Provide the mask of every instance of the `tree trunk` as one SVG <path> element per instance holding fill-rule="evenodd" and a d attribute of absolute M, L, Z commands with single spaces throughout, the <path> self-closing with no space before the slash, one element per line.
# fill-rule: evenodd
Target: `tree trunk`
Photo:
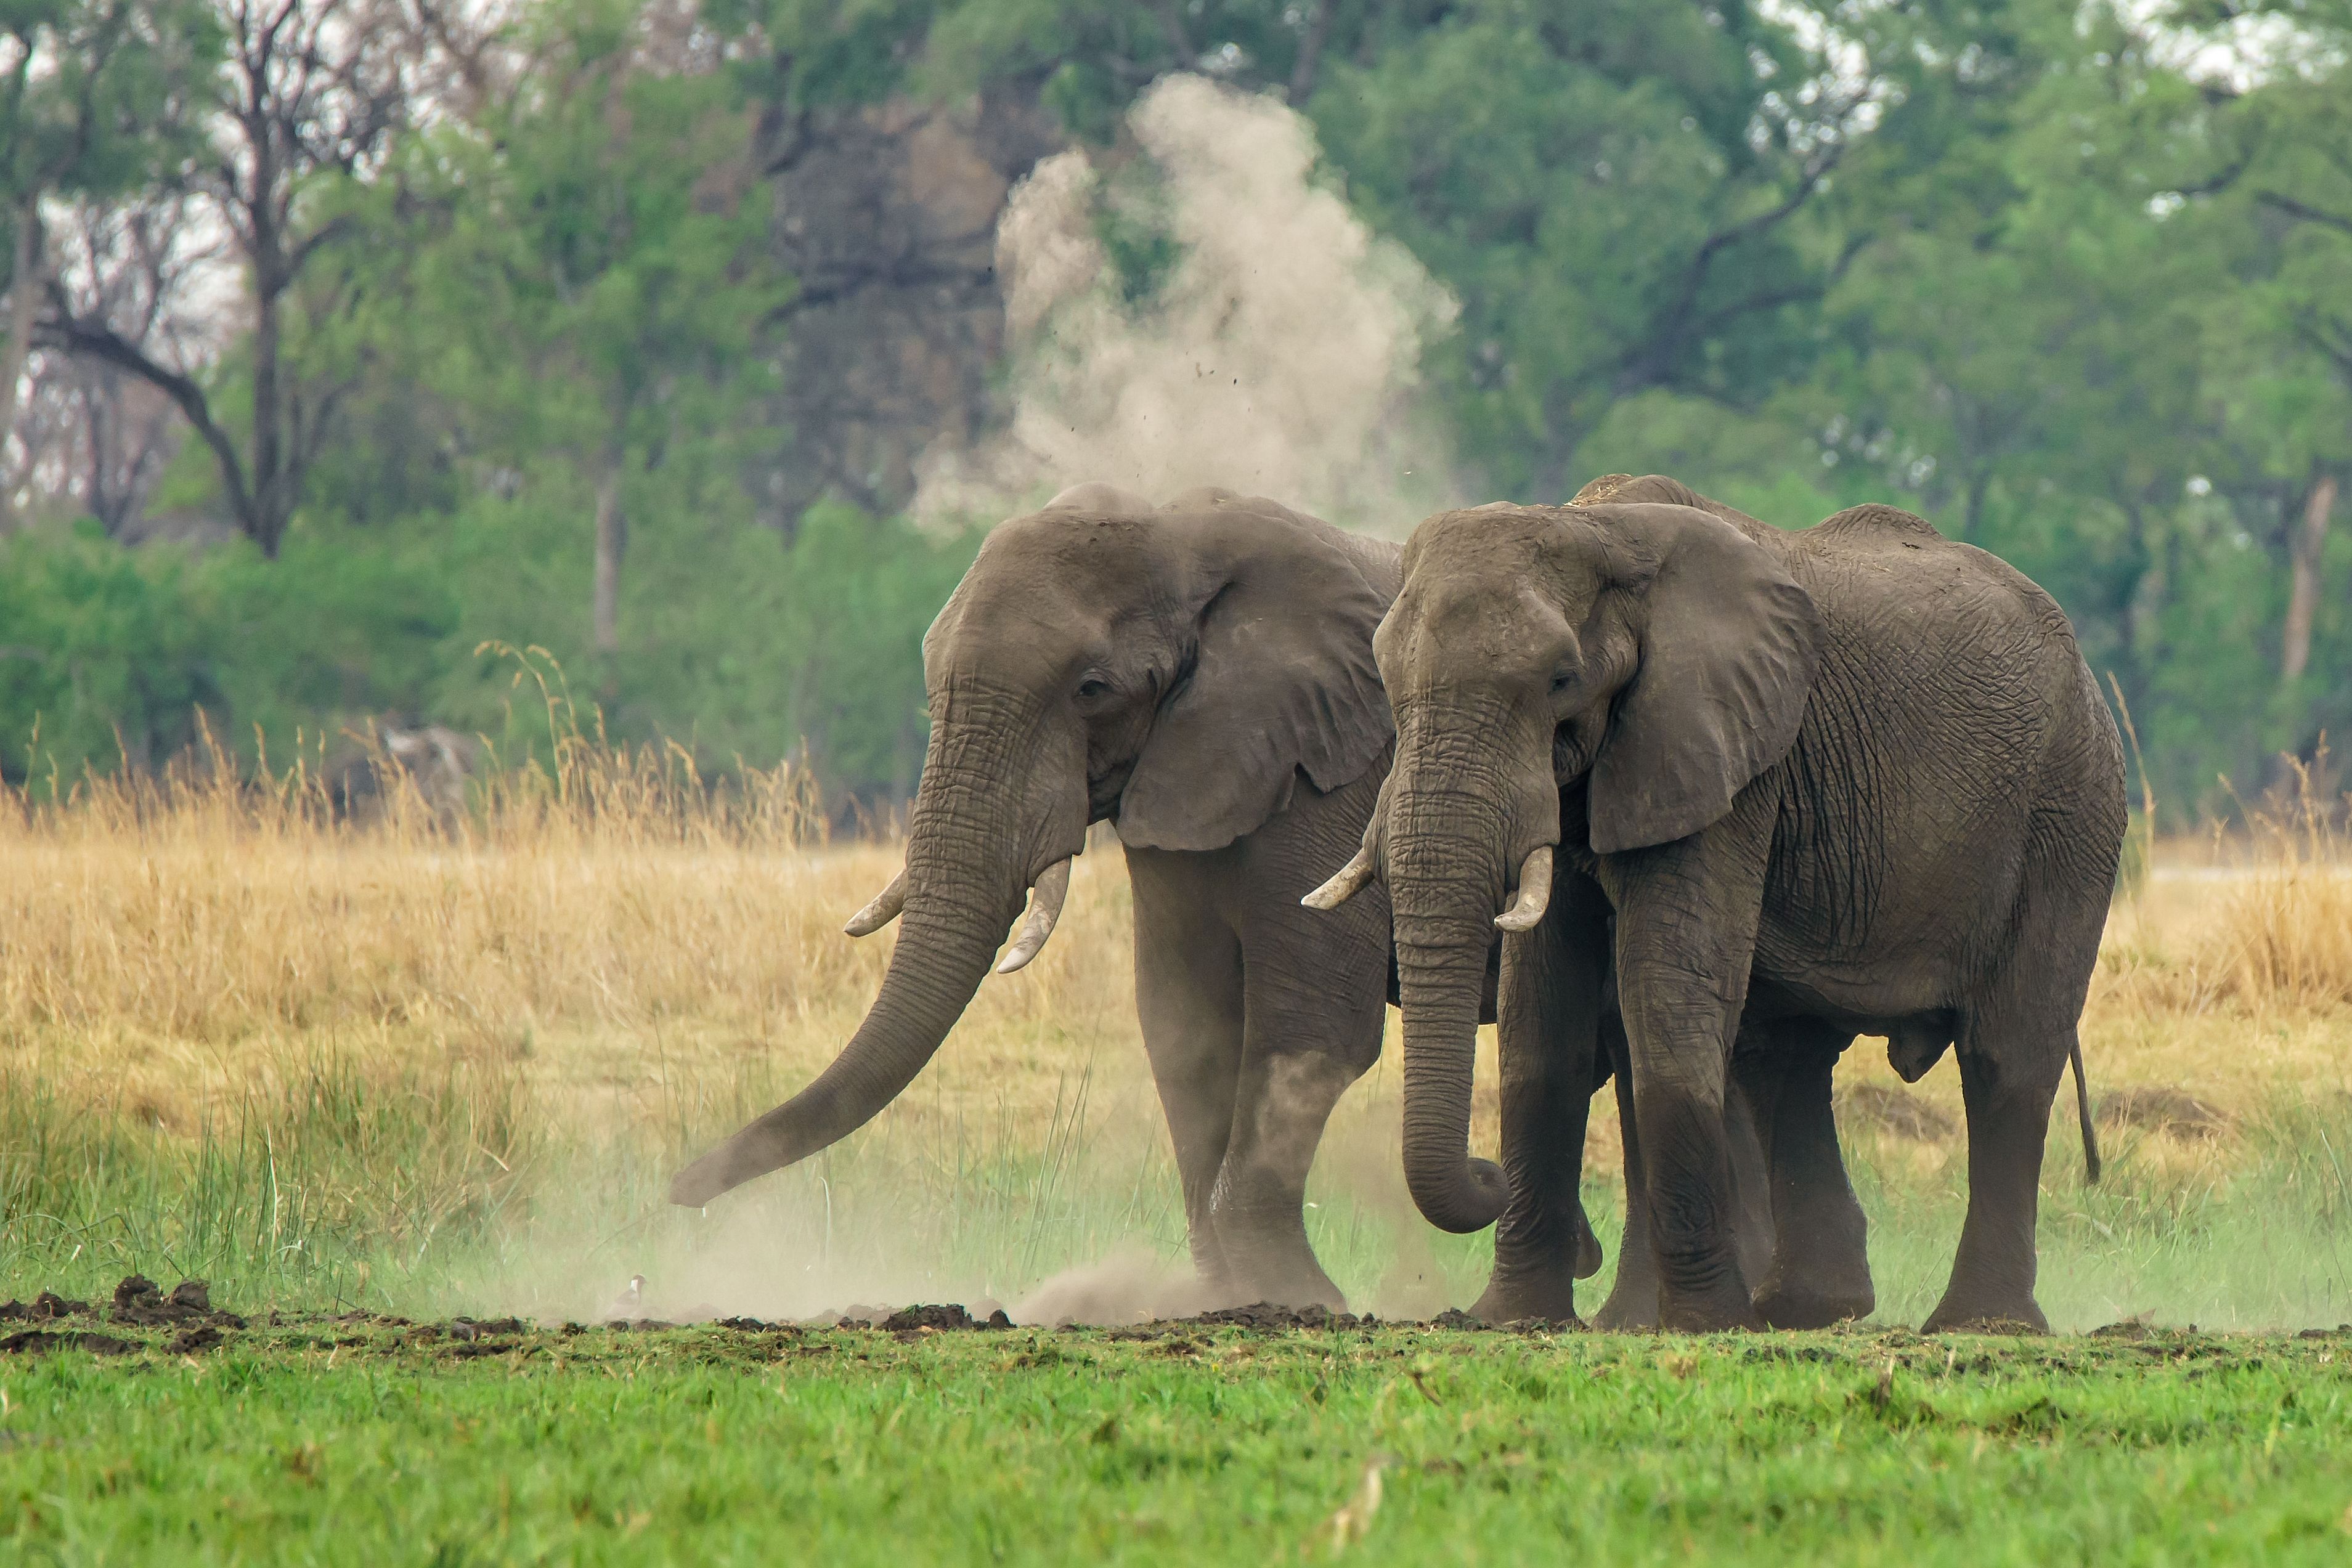
<path fill-rule="evenodd" d="M 282 267 L 276 256 L 277 244 L 274 235 L 264 235 L 257 244 L 252 413 L 252 501 L 250 516 L 239 520 L 268 559 L 277 559 L 293 501 L 287 475 L 282 472 L 281 428 L 282 402 L 279 388 L 281 342 L 279 304 L 282 289 L 291 278 L 279 282 Z"/>
<path fill-rule="evenodd" d="M 619 579 L 625 541 L 625 526 L 620 504 L 621 461 L 617 455 L 608 458 L 599 480 L 596 498 L 593 594 L 593 646 L 601 655 L 618 652 L 617 605 Z"/>
<path fill-rule="evenodd" d="M 5 344 L 0 344 L 0 532 L 6 532 L 13 517 L 13 486 L 5 466 L 5 444 L 14 429 L 19 384 L 28 361 L 38 286 L 35 274 L 40 256 L 37 199 L 28 196 L 16 214 Z"/>
<path fill-rule="evenodd" d="M 2323 474 L 2315 479 L 2308 494 L 2300 528 L 2294 536 L 2291 551 L 2291 583 L 2283 643 L 2281 668 L 2283 684 L 2293 684 L 2304 675 L 2308 664 L 2326 534 L 2338 487 L 2335 476 Z"/>

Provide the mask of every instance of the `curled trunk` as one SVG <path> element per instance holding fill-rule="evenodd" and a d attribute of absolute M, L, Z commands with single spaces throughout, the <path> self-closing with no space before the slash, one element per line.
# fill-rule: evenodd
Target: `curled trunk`
<path fill-rule="evenodd" d="M 1465 828 L 1460 802 L 1427 802 L 1400 789 L 1391 820 L 1389 866 L 1404 1030 L 1403 1165 L 1409 1188 L 1419 1209 L 1433 1225 L 1456 1234 L 1482 1229 L 1497 1219 L 1509 1199 L 1508 1185 L 1499 1166 L 1468 1155 L 1475 1044 L 1500 886 L 1496 844 Z"/>

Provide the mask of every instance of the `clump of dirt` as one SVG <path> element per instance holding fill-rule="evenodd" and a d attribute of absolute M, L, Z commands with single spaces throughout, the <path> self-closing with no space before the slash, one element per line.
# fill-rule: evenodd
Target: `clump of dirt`
<path fill-rule="evenodd" d="M 0 1322 L 53 1322 L 64 1317 L 90 1315 L 90 1305 L 84 1301 L 68 1300 L 45 1289 L 30 1304 L 13 1299 L 0 1305 Z"/>
<path fill-rule="evenodd" d="M 451 1320 L 446 1328 L 449 1337 L 461 1342 L 472 1342 L 497 1335 L 517 1335 L 529 1331 L 520 1318 L 510 1317 L 479 1322 L 463 1317 Z"/>
<path fill-rule="evenodd" d="M 1318 1303 L 1296 1309 L 1262 1301 L 1249 1305 L 1214 1310 L 1179 1321 L 1210 1326 L 1235 1326 L 1262 1331 L 1297 1330 L 1350 1330 L 1372 1326 L 1376 1320 L 1346 1312 L 1334 1313 Z"/>
<path fill-rule="evenodd" d="M 1949 1140 L 1958 1129 L 1949 1113 L 1923 1097 L 1889 1085 L 1864 1083 L 1842 1091 L 1837 1097 L 1838 1119 L 1914 1142 L 1931 1143 Z"/>
<path fill-rule="evenodd" d="M 90 1331 L 50 1331 L 35 1329 L 22 1331 L 0 1339 L 0 1354 L 43 1354 L 68 1349 L 84 1349 L 101 1354 L 121 1354 L 142 1348 L 133 1342 Z"/>
<path fill-rule="evenodd" d="M 207 1282 L 199 1279 L 184 1280 L 166 1295 L 154 1282 L 136 1273 L 122 1280 L 116 1288 L 109 1318 L 114 1322 L 134 1326 L 153 1327 L 201 1323 L 219 1327 L 246 1328 L 247 1321 L 234 1313 L 213 1311 Z"/>
<path fill-rule="evenodd" d="M 2100 1124 L 2159 1132 L 2169 1132 L 2183 1137 L 2203 1139 L 2219 1137 L 2230 1127 L 2228 1115 L 2215 1105 L 2184 1091 L 2166 1086 L 2121 1088 L 2100 1097 L 2094 1117 Z"/>
<path fill-rule="evenodd" d="M 977 1319 L 961 1304 L 910 1305 L 888 1315 L 880 1324 L 881 1329 L 893 1333 L 927 1330 L 939 1331 L 962 1331 L 1009 1328 L 1013 1326 L 1010 1317 L 1000 1309 L 992 1312 L 986 1320 Z"/>

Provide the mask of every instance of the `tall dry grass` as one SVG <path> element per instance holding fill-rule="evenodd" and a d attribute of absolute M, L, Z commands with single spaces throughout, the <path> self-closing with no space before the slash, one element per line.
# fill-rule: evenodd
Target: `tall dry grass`
<path fill-rule="evenodd" d="M 934 1266 L 999 1291 L 1131 1234 L 1165 1251 L 1181 1241 L 1171 1173 L 1134 1020 L 1124 865 L 1108 843 L 1078 861 L 1068 914 L 1037 963 L 986 985 L 937 1060 L 897 1106 L 834 1154 L 776 1179 L 709 1235 L 662 1206 L 659 1185 L 677 1161 L 814 1075 L 852 1031 L 877 988 L 894 936 L 850 941 L 838 927 L 895 870 L 896 845 L 831 841 L 807 776 L 790 767 L 705 779 L 676 747 L 626 748 L 561 724 L 549 758 L 492 771 L 454 824 L 403 787 L 368 827 L 341 823 L 312 758 L 254 779 L 201 758 L 162 775 L 0 794 L 0 1270 L 140 1268 L 163 1256 L 299 1295 L 408 1300 L 457 1288 L 514 1301 L 519 1281 L 565 1280 L 561 1311 L 647 1258 L 747 1309 L 882 1278 L 908 1291 L 943 1288 Z M 2227 868 L 2166 863 L 2117 905 L 2085 1023 L 2086 1051 L 2126 1185 L 2078 1198 L 2053 1158 L 2053 1219 L 2117 1258 L 2163 1255 L 2185 1214 L 2218 1233 L 2273 1171 L 2313 1194 L 2307 1230 L 2352 1205 L 2297 1127 L 2352 1124 L 2351 854 L 2339 819 L 2307 794 L 2300 812 L 2263 818 Z M 1406 1211 L 1393 1162 L 1394 1053 L 1343 1103 L 1318 1173 L 1317 1238 L 1345 1282 L 1427 1307 L 1477 1274 L 1476 1245 L 1432 1239 Z M 1948 1071 L 1906 1090 L 1867 1041 L 1840 1069 L 1848 1140 L 1881 1212 L 1953 1217 L 1964 1155 Z M 1606 1208 L 1618 1153 L 1612 1118 L 1598 1114 L 1590 1148 L 1597 1206 Z M 711 1256 L 765 1259 L 755 1282 L 709 1282 Z M 1474 1140 L 1491 1148 L 1496 1101 L 1485 1065 Z"/>

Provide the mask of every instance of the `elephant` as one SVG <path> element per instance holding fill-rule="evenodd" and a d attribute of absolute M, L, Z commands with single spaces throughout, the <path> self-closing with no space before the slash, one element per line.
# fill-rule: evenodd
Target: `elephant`
<path fill-rule="evenodd" d="M 394 810 L 394 800 L 403 789 L 412 790 L 431 823 L 445 831 L 455 831 L 467 817 L 470 785 L 482 770 L 482 748 L 477 741 L 438 724 L 407 724 L 390 716 L 362 734 L 350 732 L 324 761 L 323 776 L 329 804 L 338 821 L 364 824 L 379 821 Z"/>
<path fill-rule="evenodd" d="M 874 1005 L 849 1043 L 816 1080 L 677 1176 L 670 1197 L 690 1207 L 828 1146 L 881 1112 L 926 1064 L 972 996 L 1028 894 L 1028 916 L 997 970 L 1028 963 L 1050 935 L 1089 824 L 1114 822 L 1132 880 L 1137 998 L 1144 1042 L 1174 1145 L 1194 1266 L 1211 1294 L 1226 1301 L 1344 1305 L 1304 1231 L 1303 1187 L 1331 1106 L 1380 1054 L 1391 980 L 1389 912 L 1379 897 L 1337 919 L 1300 908 L 1300 895 L 1361 838 L 1387 767 L 1394 730 L 1371 652 L 1371 633 L 1396 591 L 1399 547 L 1352 535 L 1272 501 L 1211 487 L 1188 491 L 1163 505 L 1090 483 L 993 530 L 923 641 L 931 729 L 901 873 L 847 927 L 857 936 L 900 917 L 902 934 Z M 1596 1268 L 1588 1228 L 1567 1245 Z"/>
<path fill-rule="evenodd" d="M 1520 1202 L 1517 1185 L 1466 1154 L 1478 967 L 1495 928 L 1506 931 L 1499 1012 L 1512 1036 L 1561 1041 L 1546 1069 L 1506 1064 L 1507 1166 L 1538 1187 L 1557 1162 L 1508 1140 L 1572 1123 L 1547 1145 L 1581 1147 L 1579 1054 L 1593 1050 L 1602 952 L 1615 988 L 1663 1327 L 1685 1331 L 1800 1325 L 1846 1315 L 1867 1272 L 1864 1226 L 1838 1153 L 1829 1091 L 1832 1064 L 1857 1035 L 1885 1036 L 1897 1073 L 1914 1082 L 1956 1047 L 1969 1134 L 1969 1206 L 1950 1278 L 1925 1329 L 2048 1325 L 2034 1294 L 2038 1184 L 2052 1101 L 2071 1061 L 2087 1162 L 2097 1174 L 2077 1031 L 2126 829 L 2118 733 L 2057 603 L 2016 570 L 1889 505 L 1861 505 L 1790 533 L 1709 504 L 1673 479 L 1611 476 L 1562 507 L 1496 503 L 1426 518 L 1405 547 L 1401 589 L 1374 641 L 1397 731 L 1393 765 L 1357 852 L 1309 901 L 1334 910 L 1377 883 L 1391 898 L 1404 1022 L 1404 1168 L 1417 1207 L 1443 1229 L 1474 1231 Z M 1772 1262 L 1751 1289 L 1727 1235 L 1733 1200 L 1723 1108 L 1733 1080 L 1748 1093 L 1771 1175 Z"/>

